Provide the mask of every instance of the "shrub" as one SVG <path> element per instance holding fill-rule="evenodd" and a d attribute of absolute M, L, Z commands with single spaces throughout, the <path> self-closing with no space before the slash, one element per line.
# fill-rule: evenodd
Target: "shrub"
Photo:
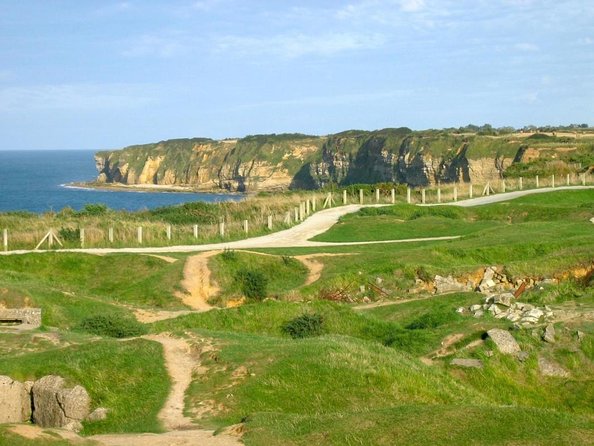
<path fill-rule="evenodd" d="M 320 314 L 314 313 L 316 314 L 304 314 L 293 319 L 285 323 L 282 328 L 283 332 L 289 335 L 294 339 L 297 339 L 309 337 L 318 336 L 323 333 L 323 318 Z"/>
<path fill-rule="evenodd" d="M 85 204 L 83 208 L 79 213 L 80 215 L 89 216 L 100 216 L 106 214 L 108 210 L 108 207 L 104 204 L 96 203 L 98 204 Z"/>
<path fill-rule="evenodd" d="M 73 228 L 63 227 L 59 229 L 58 234 L 59 237 L 62 241 L 73 242 L 80 240 L 80 229 L 76 228 Z"/>
<path fill-rule="evenodd" d="M 237 259 L 237 255 L 236 251 L 226 248 L 221 254 L 222 259 L 226 262 L 230 262 L 238 260 Z"/>
<path fill-rule="evenodd" d="M 125 317 L 117 314 L 108 314 L 106 315 L 98 315 L 90 316 L 82 320 L 76 328 L 81 331 L 103 336 L 107 336 L 117 338 L 123 338 L 142 335 L 147 332 L 146 327 L 134 319 L 129 317 Z"/>
<path fill-rule="evenodd" d="M 267 293 L 268 278 L 262 273 L 258 271 L 248 270 L 238 271 L 235 277 L 236 280 L 239 284 L 241 290 L 246 297 L 250 299 L 261 300 L 266 297 Z"/>

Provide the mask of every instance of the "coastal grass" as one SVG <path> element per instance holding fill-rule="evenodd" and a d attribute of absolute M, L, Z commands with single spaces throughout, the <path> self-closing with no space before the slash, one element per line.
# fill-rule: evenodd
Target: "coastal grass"
<path fill-rule="evenodd" d="M 184 305 L 172 295 L 180 289 L 179 284 L 183 277 L 183 260 L 172 263 L 150 256 L 120 254 L 101 256 L 72 253 L 41 253 L 15 256 L 0 256 L 0 270 L 4 272 L 5 277 L 13 277 L 18 281 L 27 281 L 32 284 L 42 283 L 51 289 L 57 289 L 65 294 L 91 296 L 107 303 L 123 304 L 171 309 L 182 309 Z"/>
<path fill-rule="evenodd" d="M 307 270 L 303 264 L 292 257 L 284 256 L 274 256 L 242 251 L 226 251 L 210 259 L 209 266 L 212 272 L 212 278 L 223 291 L 219 296 L 219 301 L 224 301 L 233 297 L 240 297 L 245 294 L 242 285 L 242 277 L 247 273 L 253 273 L 261 275 L 265 283 L 263 287 L 263 297 L 272 296 L 278 298 L 301 286 L 305 281 Z"/>
<path fill-rule="evenodd" d="M 107 407 L 110 411 L 106 421 L 84 422 L 83 435 L 87 435 L 112 432 L 161 432 L 162 428 L 157 419 L 157 414 L 164 402 L 169 390 L 169 378 L 163 362 L 162 348 L 158 343 L 142 339 L 136 339 L 124 342 L 105 339 L 97 339 L 93 342 L 61 348 L 12 356 L 9 361 L 0 361 L 0 374 L 10 376 L 14 379 L 21 381 L 38 379 L 46 375 L 59 375 L 65 378 L 68 385 L 83 385 L 90 394 L 93 407 Z"/>

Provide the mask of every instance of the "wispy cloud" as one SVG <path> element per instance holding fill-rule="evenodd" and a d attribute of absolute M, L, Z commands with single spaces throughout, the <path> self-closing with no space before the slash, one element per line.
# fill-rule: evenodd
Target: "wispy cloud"
<path fill-rule="evenodd" d="M 144 106 L 157 100 L 156 87 L 146 84 L 61 84 L 57 85 L 40 85 L 24 87 L 16 87 L 0 88 L 0 112 L 12 112 L 36 110 L 47 110 L 56 109 L 81 111 L 103 109 L 129 109 Z"/>
<path fill-rule="evenodd" d="M 539 51 L 539 47 L 536 44 L 524 42 L 514 44 L 514 48 L 517 50 L 527 52 L 534 52 Z"/>
<path fill-rule="evenodd" d="M 146 34 L 129 39 L 122 43 L 123 48 L 121 54 L 128 57 L 137 57 L 152 56 L 164 58 L 168 58 L 182 55 L 188 52 L 191 47 L 192 39 L 183 33 L 179 32 L 162 32 L 164 33 Z"/>
<path fill-rule="evenodd" d="M 240 105 L 235 109 L 244 109 L 265 108 L 283 106 L 325 106 L 350 105 L 360 103 L 364 103 L 411 96 L 417 92 L 417 90 L 409 89 L 397 89 L 385 91 L 344 94 L 329 96 L 315 96 L 265 101 Z"/>
<path fill-rule="evenodd" d="M 267 37 L 248 37 L 233 35 L 226 36 L 216 39 L 215 49 L 220 52 L 233 52 L 245 55 L 274 55 L 289 58 L 295 58 L 307 55 L 329 56 L 348 51 L 379 48 L 385 43 L 385 38 L 380 34 L 371 34 L 348 32 L 334 32 L 315 36 L 303 34 L 279 35 Z"/>
<path fill-rule="evenodd" d="M 402 11 L 409 12 L 417 12 L 422 10 L 426 7 L 425 0 L 401 0 L 400 3 L 400 8 Z"/>

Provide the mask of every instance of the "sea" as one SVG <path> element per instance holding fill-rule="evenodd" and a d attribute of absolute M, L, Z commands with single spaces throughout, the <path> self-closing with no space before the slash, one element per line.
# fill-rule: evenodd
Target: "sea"
<path fill-rule="evenodd" d="M 79 210 L 87 204 L 102 203 L 113 209 L 135 211 L 198 201 L 206 202 L 237 201 L 243 199 L 241 195 L 229 194 L 170 192 L 120 191 L 71 187 L 68 183 L 77 183 L 91 181 L 97 177 L 93 151 L 83 150 L 40 150 L 38 151 L 0 151 L 0 212 L 19 211 L 27 211 L 37 213 L 60 210 L 66 207 Z"/>

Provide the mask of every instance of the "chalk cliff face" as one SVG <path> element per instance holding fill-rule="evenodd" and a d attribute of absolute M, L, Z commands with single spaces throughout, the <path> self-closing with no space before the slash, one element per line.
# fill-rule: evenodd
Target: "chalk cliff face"
<path fill-rule="evenodd" d="M 199 190 L 253 191 L 292 188 L 318 188 L 330 183 L 341 184 L 391 182 L 404 183 L 413 186 L 424 186 L 437 183 L 470 182 L 482 183 L 501 178 L 510 165 L 538 158 L 539 151 L 526 145 L 521 138 L 463 135 L 441 131 L 414 132 L 406 128 L 370 132 L 352 131 L 321 137 L 296 134 L 250 136 L 242 139 L 217 141 L 203 138 L 171 140 L 152 144 L 133 146 L 117 151 L 98 152 L 95 157 L 99 175 L 96 181 L 104 183 L 178 185 L 190 186 Z"/>

